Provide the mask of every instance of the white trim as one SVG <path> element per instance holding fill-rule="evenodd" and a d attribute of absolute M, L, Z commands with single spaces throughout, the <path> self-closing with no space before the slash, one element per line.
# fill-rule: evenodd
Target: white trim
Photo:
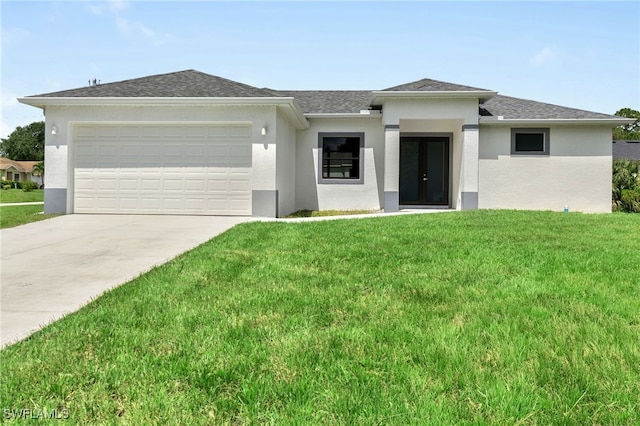
<path fill-rule="evenodd" d="M 613 127 L 626 124 L 630 124 L 635 121 L 633 119 L 617 118 L 587 119 L 506 119 L 498 117 L 480 117 L 479 122 L 480 125 L 491 126 L 509 126 L 509 127 L 522 125 L 523 126 L 544 126 L 546 127 L 554 125 L 609 125 Z"/>
<path fill-rule="evenodd" d="M 351 118 L 374 119 L 380 119 L 382 116 L 382 114 L 376 113 L 372 114 L 358 113 L 305 113 L 304 115 L 307 119 L 322 118 L 346 118 L 353 119 Z"/>
<path fill-rule="evenodd" d="M 146 105 L 152 104 L 156 105 L 198 105 L 205 104 L 254 105 L 273 105 L 292 104 L 294 97 L 22 97 L 17 100 L 25 104 L 38 107 L 53 105 Z"/>
<path fill-rule="evenodd" d="M 370 99 L 371 104 L 376 104 L 383 103 L 385 98 L 413 98 L 417 99 L 434 98 L 467 99 L 478 99 L 482 101 L 487 101 L 499 93 L 496 91 L 482 91 L 478 90 L 474 91 L 468 91 L 372 91 Z"/>
<path fill-rule="evenodd" d="M 292 111 L 291 115 L 299 128 L 306 129 L 310 126 L 293 97 L 23 97 L 17 99 L 21 103 L 43 109 L 47 106 L 130 106 L 149 105 L 160 106 L 183 105 L 221 105 L 244 106 L 266 106 L 287 107 Z"/>

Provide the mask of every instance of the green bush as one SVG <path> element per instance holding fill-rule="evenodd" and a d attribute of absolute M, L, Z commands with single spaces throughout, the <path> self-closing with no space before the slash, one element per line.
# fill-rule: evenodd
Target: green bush
<path fill-rule="evenodd" d="M 37 188 L 38 186 L 35 182 L 31 181 L 23 181 L 21 187 L 22 185 L 22 190 L 25 192 L 30 192 Z"/>
<path fill-rule="evenodd" d="M 632 160 L 613 160 L 612 191 L 612 207 L 614 211 L 633 212 L 640 212 L 640 162 Z"/>
<path fill-rule="evenodd" d="M 19 181 L 3 180 L 2 183 L 3 188 L 8 185 L 10 189 L 21 189 L 22 187 L 22 183 L 23 182 Z"/>
<path fill-rule="evenodd" d="M 640 188 L 633 190 L 622 190 L 621 197 L 622 211 L 636 213 L 640 213 Z"/>

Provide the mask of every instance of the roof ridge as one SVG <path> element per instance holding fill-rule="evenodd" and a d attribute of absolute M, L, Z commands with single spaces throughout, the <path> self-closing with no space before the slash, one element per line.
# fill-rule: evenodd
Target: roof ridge
<path fill-rule="evenodd" d="M 382 89 L 382 91 L 455 91 L 481 91 L 492 92 L 491 90 L 485 89 L 439 80 L 428 78 L 422 78 L 414 81 Z M 431 83 L 430 86 L 435 87 L 439 86 L 438 89 L 423 90 L 428 85 L 425 83 Z"/>

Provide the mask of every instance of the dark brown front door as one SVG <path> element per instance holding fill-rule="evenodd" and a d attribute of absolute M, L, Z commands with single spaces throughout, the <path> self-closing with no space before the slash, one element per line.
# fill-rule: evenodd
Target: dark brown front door
<path fill-rule="evenodd" d="M 399 200 L 401 205 L 449 205 L 449 137 L 418 137 L 400 137 L 400 171 Z"/>

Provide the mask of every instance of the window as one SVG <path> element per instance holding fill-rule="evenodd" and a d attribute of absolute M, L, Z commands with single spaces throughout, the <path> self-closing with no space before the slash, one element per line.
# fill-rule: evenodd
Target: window
<path fill-rule="evenodd" d="M 364 133 L 319 133 L 318 143 L 320 168 L 319 173 L 319 183 L 363 183 L 363 167 Z"/>
<path fill-rule="evenodd" d="M 18 182 L 19 180 L 20 182 L 20 174 L 18 173 L 14 173 L 14 181 Z"/>
<path fill-rule="evenodd" d="M 511 155 L 549 155 L 549 128 L 537 128 L 523 129 L 515 128 L 511 130 Z"/>

